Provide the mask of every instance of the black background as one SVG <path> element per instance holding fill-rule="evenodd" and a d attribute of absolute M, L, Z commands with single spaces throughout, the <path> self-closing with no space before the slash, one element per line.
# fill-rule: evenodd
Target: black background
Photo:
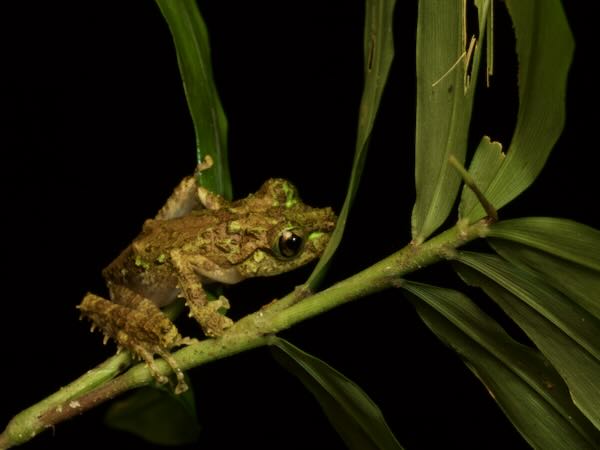
<path fill-rule="evenodd" d="M 125 2 L 68 2 L 13 5 L 2 13 L 2 176 L 4 245 L 1 377 L 0 427 L 17 412 L 56 390 L 112 354 L 114 345 L 102 346 L 100 335 L 88 333 L 88 325 L 78 321 L 75 307 L 87 290 L 104 293 L 100 271 L 135 236 L 144 219 L 153 215 L 180 178 L 192 171 L 195 163 L 194 138 L 168 30 L 154 2 L 129 0 Z M 304 2 L 237 2 L 199 2 L 211 35 L 215 77 L 230 124 L 229 143 L 231 167 L 236 197 L 254 191 L 267 177 L 284 176 L 297 184 L 306 203 L 340 210 L 351 165 L 362 78 L 363 2 L 357 0 Z M 337 309 L 284 332 L 282 336 L 330 364 L 360 385 L 381 408 L 395 434 L 407 448 L 516 448 L 527 447 L 481 385 L 456 356 L 428 331 L 399 291 L 388 291 Z M 396 57 L 374 134 L 364 176 L 344 240 L 325 284 L 341 279 L 392 253 L 410 240 L 410 214 L 414 196 L 414 56 L 417 2 L 399 2 L 395 15 Z M 261 349 L 192 370 L 204 432 L 201 443 L 189 448 L 345 448 L 308 392 L 273 361 L 267 350 Z M 550 215 L 570 218 L 598 227 L 596 144 L 596 76 L 589 59 L 597 50 L 586 34 L 587 19 L 583 5 L 568 4 L 567 12 L 577 43 L 575 60 L 569 77 L 567 126 L 538 181 L 501 213 L 501 217 Z M 515 60 L 509 20 L 501 3 L 497 11 L 497 62 L 492 88 L 479 94 L 472 131 L 475 143 L 483 133 L 508 145 L 517 110 Z M 34 439 L 22 448 L 110 447 L 155 448 L 126 434 L 107 429 L 102 423 L 103 406 Z M 236 316 L 252 311 L 266 301 L 280 296 L 307 277 L 309 268 L 271 280 L 251 280 L 227 290 Z M 459 285 L 450 269 L 430 268 L 415 277 L 449 287 Z M 472 295 L 488 310 L 495 309 L 473 291 Z"/>

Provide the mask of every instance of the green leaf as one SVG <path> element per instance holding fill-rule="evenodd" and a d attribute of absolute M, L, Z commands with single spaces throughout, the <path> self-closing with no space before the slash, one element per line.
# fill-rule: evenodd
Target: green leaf
<path fill-rule="evenodd" d="M 394 54 L 393 37 L 392 33 L 393 13 L 396 0 L 367 0 L 364 36 L 364 76 L 365 80 L 363 92 L 360 104 L 357 137 L 352 169 L 345 201 L 338 218 L 336 227 L 324 252 L 307 283 L 309 287 L 314 289 L 320 282 L 342 238 L 348 216 L 358 188 L 368 148 L 369 141 Z"/>
<path fill-rule="evenodd" d="M 475 152 L 469 168 L 469 173 L 473 178 L 477 186 L 481 192 L 485 192 L 492 180 L 496 175 L 506 156 L 502 151 L 502 145 L 498 142 L 492 142 L 489 137 L 484 136 Z M 480 203 L 476 196 L 470 188 L 465 185 L 462 191 L 461 201 L 459 207 L 459 216 L 462 218 L 469 217 L 472 212 Z"/>
<path fill-rule="evenodd" d="M 195 129 L 198 162 L 202 161 L 205 156 L 210 155 L 216 164 L 210 169 L 200 173 L 201 184 L 211 190 L 231 200 L 232 190 L 227 155 L 227 120 L 218 96 L 217 90 L 213 80 L 208 33 L 205 24 L 194 0 L 155 0 L 167 22 L 175 44 L 179 68 L 183 82 L 186 97 Z"/>
<path fill-rule="evenodd" d="M 381 449 L 393 450 L 402 448 L 389 428 L 380 410 L 362 389 L 337 371 L 322 361 L 302 351 L 285 340 L 275 337 L 272 341 L 272 351 L 278 362 L 301 381 L 304 385 L 315 397 L 333 426 L 349 448 L 358 450 Z"/>
<path fill-rule="evenodd" d="M 525 266 L 539 274 L 551 285 L 573 300 L 597 318 L 600 318 L 600 231 L 579 223 L 564 219 L 541 217 L 529 217 L 498 222 L 492 225 L 488 236 L 491 244 L 504 258 L 519 266 Z"/>
<path fill-rule="evenodd" d="M 152 443 L 163 445 L 182 445 L 197 442 L 201 430 L 197 420 L 193 391 L 189 389 L 183 394 L 175 395 L 165 389 L 157 388 L 141 388 L 122 400 L 115 401 L 110 407 L 106 414 L 105 421 L 108 426 L 134 434 Z"/>
<path fill-rule="evenodd" d="M 491 227 L 488 237 L 505 239 L 527 245 L 600 272 L 600 231 L 585 225 L 565 219 L 546 217 L 528 217 L 497 222 Z"/>
<path fill-rule="evenodd" d="M 516 127 L 505 161 L 500 168 L 498 174 L 484 193 L 490 202 L 498 209 L 512 200 L 525 190 L 537 178 L 564 126 L 567 73 L 573 56 L 574 42 L 560 0 L 507 0 L 506 4 L 515 29 L 518 60 L 519 108 Z M 486 215 L 480 206 L 468 215 L 474 220 Z"/>
<path fill-rule="evenodd" d="M 494 2 L 492 1 L 489 7 L 489 16 L 486 22 L 486 86 L 490 86 L 490 77 L 494 72 L 494 56 L 493 52 L 494 46 Z M 474 0 L 480 15 L 484 10 L 485 0 Z"/>
<path fill-rule="evenodd" d="M 596 427 L 600 429 L 600 383 L 600 322 L 580 306 L 551 287 L 533 273 L 520 267 L 516 267 L 496 256 L 464 252 L 457 254 L 456 260 L 473 269 L 461 266 L 456 267 L 460 275 L 470 284 L 481 287 L 525 332 L 561 375 L 569 387 L 574 402 Z"/>
<path fill-rule="evenodd" d="M 424 322 L 439 338 L 460 355 L 468 367 L 484 384 L 492 396 L 515 427 L 534 448 L 594 448 L 600 441 L 600 437 L 597 431 L 573 404 L 567 387 L 561 377 L 539 352 L 515 341 L 492 319 L 483 312 L 466 296 L 456 291 L 407 281 L 403 286 Z"/>
<path fill-rule="evenodd" d="M 501 256 L 516 266 L 525 267 L 539 275 L 549 284 L 577 303 L 598 319 L 600 319 L 600 273 L 579 265 L 551 255 L 545 252 L 521 244 L 499 239 L 490 239 L 490 244 Z"/>
<path fill-rule="evenodd" d="M 460 177 L 448 162 L 451 154 L 463 165 L 465 158 L 469 126 L 482 46 L 477 44 L 473 53 L 467 44 L 465 10 L 463 0 L 444 1 L 420 0 L 417 27 L 417 52 L 416 56 L 417 74 L 416 162 L 415 168 L 416 200 L 412 213 L 412 235 L 415 242 L 421 242 L 440 226 L 449 215 L 460 186 Z M 480 40 L 484 37 L 490 1 L 486 1 L 479 11 Z M 470 79 L 468 72 L 472 66 Z"/>

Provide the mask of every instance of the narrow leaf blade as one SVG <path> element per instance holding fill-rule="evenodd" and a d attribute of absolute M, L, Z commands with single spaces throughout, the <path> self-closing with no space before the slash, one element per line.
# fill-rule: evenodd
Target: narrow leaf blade
<path fill-rule="evenodd" d="M 310 392 L 315 396 L 331 423 L 349 448 L 358 450 L 379 449 L 398 449 L 402 448 L 389 428 L 380 410 L 362 389 L 337 371 L 322 361 L 302 351 L 288 342 L 280 338 L 274 338 L 272 350 L 275 357 L 279 363 L 299 379 Z"/>
<path fill-rule="evenodd" d="M 560 0 L 507 0 L 506 4 L 514 26 L 516 37 L 516 46 L 519 64 L 518 74 L 519 90 L 519 108 L 516 127 L 505 161 L 500 168 L 496 177 L 484 193 L 490 202 L 498 209 L 505 205 L 525 190 L 538 176 L 546 161 L 564 126 L 567 73 L 572 59 L 574 48 L 574 41 L 561 5 Z M 483 209 L 479 207 L 469 216 L 475 219 L 484 216 Z"/>
<path fill-rule="evenodd" d="M 528 217 L 497 222 L 490 229 L 489 237 L 508 240 L 529 246 L 600 272 L 600 231 L 585 225 L 565 219 L 546 217 Z"/>
<path fill-rule="evenodd" d="M 408 293 L 420 316 L 431 330 L 444 342 L 459 354 L 466 364 L 485 385 L 509 419 L 529 443 L 535 448 L 593 448 L 600 440 L 600 435 L 572 402 L 566 385 L 559 375 L 539 352 L 515 341 L 493 320 L 483 312 L 469 299 L 460 292 L 408 281 L 403 287 Z"/>
<path fill-rule="evenodd" d="M 470 284 L 481 287 L 525 332 L 561 375 L 569 387 L 574 402 L 596 427 L 600 429 L 600 411 L 597 406 L 600 402 L 600 339 L 600 322 L 578 305 L 546 284 L 532 273 L 516 267 L 496 256 L 473 253 L 460 252 L 456 260 L 466 266 L 457 266 L 460 275 Z"/>
<path fill-rule="evenodd" d="M 352 169 L 345 201 L 338 218 L 336 227 L 325 250 L 307 283 L 309 287 L 313 289 L 317 286 L 324 275 L 326 269 L 342 238 L 348 216 L 358 188 L 368 148 L 369 141 L 381 99 L 387 80 L 394 54 L 393 36 L 392 32 L 393 14 L 396 0 L 367 0 L 364 35 L 364 67 L 365 81 L 359 110 L 359 114 L 357 138 Z"/>
<path fill-rule="evenodd" d="M 458 0 L 440 2 L 429 0 L 421 0 L 419 4 L 417 31 L 417 99 L 415 179 L 417 196 L 412 215 L 412 233 L 414 241 L 421 242 L 440 226 L 449 215 L 460 186 L 460 177 L 448 162 L 451 154 L 462 164 L 465 159 L 469 126 L 482 45 L 475 45 L 474 57 L 468 49 L 466 39 L 464 1 Z M 484 11 L 480 11 L 479 18 L 480 39 L 484 37 L 489 3 L 484 1 Z M 469 58 L 473 58 L 470 81 L 468 77 Z"/>
<path fill-rule="evenodd" d="M 489 239 L 490 244 L 498 254 L 516 266 L 525 267 L 541 276 L 547 283 L 567 296 L 596 318 L 600 320 L 600 273 L 590 269 L 528 246 L 501 239 Z"/>
<path fill-rule="evenodd" d="M 215 163 L 211 169 L 200 172 L 201 184 L 211 190 L 231 200 L 232 190 L 227 155 L 227 120 L 219 98 L 213 78 L 208 33 L 205 24 L 194 0 L 155 0 L 166 20 L 174 40 L 179 68 L 189 109 L 192 117 L 196 138 L 196 147 L 198 162 L 202 161 L 205 156 L 210 155 Z"/>

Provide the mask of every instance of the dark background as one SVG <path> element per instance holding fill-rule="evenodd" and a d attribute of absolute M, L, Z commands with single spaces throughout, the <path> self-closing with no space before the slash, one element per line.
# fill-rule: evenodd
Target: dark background
<path fill-rule="evenodd" d="M 136 234 L 145 218 L 153 216 L 176 183 L 195 166 L 194 138 L 168 30 L 154 2 L 129 0 L 125 2 L 68 2 L 13 5 L 2 13 L 2 176 L 4 239 L 2 338 L 0 424 L 110 356 L 115 346 L 102 347 L 100 337 L 78 320 L 75 308 L 86 291 L 105 293 L 100 272 Z M 199 2 L 211 35 L 216 82 L 229 120 L 230 159 L 236 197 L 256 190 L 267 177 L 284 176 L 297 184 L 306 203 L 340 210 L 351 165 L 362 79 L 363 1 L 275 2 L 232 2 Z M 347 305 L 287 330 L 282 336 L 330 364 L 360 385 L 380 407 L 400 442 L 408 448 L 520 448 L 526 446 L 482 386 L 457 357 L 429 332 L 399 291 L 388 291 Z M 344 240 L 325 284 L 342 279 L 402 247 L 410 238 L 410 214 L 414 196 L 414 58 L 416 7 L 400 1 L 396 11 L 396 57 L 374 134 L 364 176 Z M 345 448 L 310 395 L 262 349 L 192 370 L 204 432 L 201 443 L 190 448 L 299 448 Z M 597 41 L 587 39 L 585 7 L 569 2 L 567 11 L 577 42 L 575 61 L 569 77 L 567 127 L 536 184 L 499 214 L 503 217 L 546 215 L 572 218 L 598 228 L 596 142 L 596 75 L 589 62 Z M 492 87 L 476 105 L 472 134 L 477 142 L 483 133 L 508 145 L 517 107 L 515 61 L 510 23 L 501 3 L 497 9 L 496 70 Z M 22 448 L 114 447 L 155 448 L 128 435 L 108 429 L 102 424 L 103 406 L 38 437 Z M 269 280 L 252 280 L 228 290 L 235 316 L 247 313 L 305 280 L 310 269 Z M 445 286 L 459 286 L 450 269 L 430 268 L 415 277 Z M 486 308 L 491 308 L 483 297 L 471 293 Z"/>

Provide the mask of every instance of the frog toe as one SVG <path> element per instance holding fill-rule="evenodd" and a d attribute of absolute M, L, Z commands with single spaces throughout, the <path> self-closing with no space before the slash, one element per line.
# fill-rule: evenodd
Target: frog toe
<path fill-rule="evenodd" d="M 183 372 L 170 352 L 157 348 L 156 353 L 160 355 L 165 361 L 171 369 L 175 374 L 177 378 L 177 383 L 174 390 L 175 394 L 178 395 L 188 390 L 188 387 L 185 381 L 184 373 Z"/>
<path fill-rule="evenodd" d="M 158 383 L 162 384 L 166 384 L 169 380 L 166 376 L 160 373 L 153 356 L 154 352 L 148 350 L 145 346 L 139 345 L 133 345 L 132 348 L 136 355 L 143 359 L 151 373 L 153 377 Z"/>

